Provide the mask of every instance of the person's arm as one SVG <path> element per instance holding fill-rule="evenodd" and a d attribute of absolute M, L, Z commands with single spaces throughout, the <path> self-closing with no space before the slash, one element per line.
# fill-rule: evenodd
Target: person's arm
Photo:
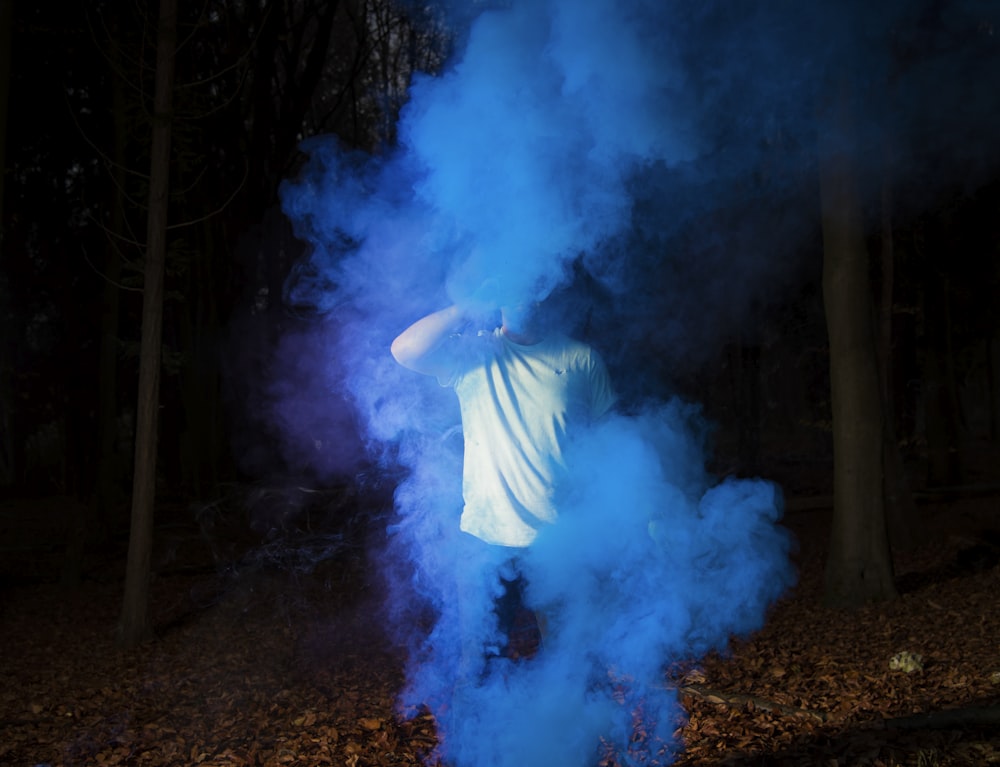
<path fill-rule="evenodd" d="M 467 321 L 465 313 L 455 304 L 419 319 L 402 332 L 391 344 L 391 353 L 399 364 L 421 374 L 441 376 L 447 373 L 450 361 L 444 348 L 446 339 L 460 330 Z"/>

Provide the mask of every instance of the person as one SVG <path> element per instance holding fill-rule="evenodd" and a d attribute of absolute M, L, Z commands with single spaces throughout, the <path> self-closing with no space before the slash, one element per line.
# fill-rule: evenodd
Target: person
<path fill-rule="evenodd" d="M 558 484 L 566 476 L 565 451 L 573 435 L 609 412 L 616 399 L 605 363 L 595 348 L 548 328 L 536 303 L 501 307 L 501 325 L 492 330 L 476 330 L 473 317 L 455 304 L 418 319 L 393 340 L 390 351 L 398 363 L 415 372 L 436 377 L 442 386 L 453 388 L 458 397 L 464 444 L 460 529 L 469 547 L 461 557 L 459 579 L 463 634 L 469 634 L 484 621 L 483 593 L 497 595 L 494 608 L 496 634 L 506 640 L 504 645 L 477 644 L 477 637 L 463 637 L 463 666 L 470 667 L 470 655 L 483 653 L 514 658 L 533 655 L 543 630 L 524 604 L 524 578 L 518 568 L 519 555 L 530 546 L 542 529 L 556 523 L 561 510 L 557 508 Z"/>

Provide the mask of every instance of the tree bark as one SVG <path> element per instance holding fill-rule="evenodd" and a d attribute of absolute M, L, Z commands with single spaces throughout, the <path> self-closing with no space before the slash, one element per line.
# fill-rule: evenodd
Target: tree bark
<path fill-rule="evenodd" d="M 851 96 L 849 86 L 841 83 L 820 138 L 820 182 L 824 252 L 823 271 L 823 292 L 830 347 L 830 371 L 834 454 L 834 505 L 830 544 L 826 568 L 826 601 L 832 605 L 849 607 L 896 597 L 883 498 L 883 418 L 872 307 L 873 303 L 854 156 Z"/>
<path fill-rule="evenodd" d="M 893 382 L 894 358 L 895 253 L 892 210 L 893 198 L 889 173 L 884 171 L 881 205 L 882 212 L 881 229 L 881 287 L 879 305 L 879 323 L 878 356 L 884 430 L 883 448 L 884 452 L 884 497 L 891 541 L 899 548 L 910 549 L 916 537 L 913 530 L 917 523 L 916 507 L 899 446 L 895 417 L 895 407 Z"/>
<path fill-rule="evenodd" d="M 160 0 L 154 99 L 146 257 L 144 273 L 142 323 L 136 428 L 135 463 L 130 533 L 124 597 L 118 636 L 120 646 L 130 648 L 151 637 L 152 627 L 148 608 L 156 477 L 159 388 L 162 347 L 163 294 L 169 183 L 172 94 L 176 46 L 177 0 Z"/>
<path fill-rule="evenodd" d="M 754 343 L 743 344 L 744 338 L 739 338 L 729 351 L 733 388 L 733 398 L 736 405 L 736 417 L 738 434 L 737 451 L 740 473 L 754 475 L 759 472 L 761 419 L 760 414 L 760 346 Z"/>
<path fill-rule="evenodd" d="M 91 495 L 85 506 L 79 507 L 64 557 L 62 580 L 64 587 L 75 589 L 81 585 L 85 558 L 89 546 L 105 541 L 110 524 L 116 511 L 121 501 L 122 459 L 117 455 L 118 405 L 118 359 L 121 262 L 118 238 L 124 239 L 126 145 L 128 140 L 125 112 L 124 86 L 120 45 L 113 39 L 110 52 L 112 67 L 113 164 L 111 170 L 113 180 L 107 200 L 110 215 L 109 228 L 112 235 L 105 247 L 103 294 L 100 313 L 101 329 L 98 363 L 99 380 L 96 430 L 89 444 L 96 459 L 91 484 L 87 489 Z M 117 25 L 111 22 L 110 28 L 117 29 Z"/>
<path fill-rule="evenodd" d="M 4 186 L 6 175 L 6 151 L 8 105 L 11 65 L 11 48 L 14 17 L 13 10 L 14 0 L 0 0 L 0 264 L 5 262 L 5 250 L 3 224 L 5 220 L 4 213 Z M 0 488 L 14 484 L 16 476 L 11 413 L 13 402 L 13 367 L 10 362 L 10 330 L 5 323 L 0 323 Z M 0 301 L 7 301 L 5 282 L 0 282 Z"/>
<path fill-rule="evenodd" d="M 198 258 L 192 262 L 189 278 L 189 298 L 178 318 L 178 331 L 182 346 L 190 355 L 191 363 L 180 375 L 180 400 L 184 415 L 184 424 L 180 434 L 180 463 L 182 487 L 196 497 L 203 497 L 216 490 L 219 477 L 219 457 L 223 443 L 219 399 L 220 386 L 217 366 L 212 363 L 213 348 L 221 334 L 217 299 L 218 283 L 212 276 L 211 263 L 220 259 L 215 250 L 215 240 L 210 223 L 206 220 Z"/>
<path fill-rule="evenodd" d="M 927 487 L 952 487 L 962 483 L 962 474 L 959 449 L 959 407 L 951 344 L 950 284 L 948 278 L 939 270 L 929 267 L 925 281 L 923 307 L 926 346 L 922 394 L 927 452 Z M 935 232 L 934 244 L 939 247 L 945 238 L 943 234 Z M 930 253 L 929 257 L 946 258 L 945 254 Z"/>
<path fill-rule="evenodd" d="M 126 226 L 125 212 L 127 201 L 125 196 L 128 135 L 126 116 L 125 81 L 121 74 L 123 63 L 120 42 L 112 39 L 110 55 L 113 63 L 112 82 L 113 139 L 114 143 L 109 227 L 112 236 L 106 246 L 99 359 L 99 388 L 97 446 L 99 459 L 94 496 L 95 520 L 101 527 L 107 527 L 112 521 L 121 501 L 124 473 L 123 461 L 117 451 L 119 407 L 118 361 L 121 263 L 118 237 L 124 242 Z"/>
<path fill-rule="evenodd" d="M 990 411 L 990 439 L 993 444 L 1000 444 L 1000 329 L 994 328 L 993 332 L 987 340 L 987 378 L 989 391 Z"/>
<path fill-rule="evenodd" d="M 6 164 L 6 133 L 11 67 L 11 51 L 13 31 L 14 15 L 13 10 L 14 0 L 0 0 L 0 214 L 3 210 L 4 188 Z M 0 216 L 0 243 L 3 237 L 2 218 Z"/>

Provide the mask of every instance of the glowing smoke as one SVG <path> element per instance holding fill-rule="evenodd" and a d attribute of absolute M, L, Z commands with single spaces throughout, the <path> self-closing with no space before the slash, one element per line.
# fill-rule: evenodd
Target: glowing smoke
<path fill-rule="evenodd" d="M 444 75 L 417 80 L 400 126 L 401 150 L 377 160 L 341 152 L 333 141 L 315 140 L 305 175 L 284 190 L 284 209 L 316 251 L 291 284 L 296 303 L 312 303 L 336 319 L 327 361 L 342 369 L 344 390 L 364 421 L 373 449 L 389 452 L 411 472 L 398 489 L 393 556 L 405 551 L 417 594 L 434 604 L 434 628 L 413 638 L 403 708 L 429 705 L 439 718 L 445 756 L 458 765 L 571 765 L 591 762 L 602 736 L 627 751 L 634 715 L 641 707 L 652 742 L 669 747 L 681 712 L 661 676 L 664 662 L 724 645 L 730 634 L 759 628 L 765 609 L 791 582 L 787 539 L 775 525 L 779 498 L 768 483 L 734 483 L 709 490 L 697 413 L 674 402 L 614 416 L 577 444 L 568 459 L 573 472 L 559 521 L 524 557 L 528 604 L 552 606 L 543 651 L 528 664 L 502 660 L 469 669 L 462 665 L 461 626 L 497 646 L 502 642 L 492 604 L 500 589 L 491 552 L 469 552 L 459 532 L 461 443 L 455 397 L 435 384 L 398 367 L 386 353 L 392 337 L 414 319 L 451 301 L 471 306 L 543 299 L 567 282 L 581 253 L 587 269 L 614 292 L 626 267 L 613 244 L 633 222 L 632 181 L 653 163 L 672 168 L 697 154 L 675 65 L 656 3 L 638 4 L 624 14 L 619 3 L 528 3 L 481 15 L 471 28 L 463 57 Z M 458 615 L 457 588 L 480 595 L 474 614 Z"/>
<path fill-rule="evenodd" d="M 516 4 L 504 11 L 483 15 L 472 29 L 463 60 L 441 77 L 420 79 L 414 84 L 400 132 L 403 143 L 418 157 L 426 171 L 415 190 L 459 241 L 448 277 L 450 297 L 463 302 L 488 279 L 496 281 L 497 296 L 503 304 L 541 298 L 566 279 L 567 262 L 621 231 L 629 220 L 631 203 L 625 185 L 636 165 L 658 159 L 681 161 L 692 154 L 675 101 L 679 92 L 666 41 L 642 15 L 627 16 L 609 1 L 574 4 L 568 8 L 543 2 Z M 607 120 L 607 114 L 629 115 L 628 119 Z"/>
<path fill-rule="evenodd" d="M 299 179 L 283 188 L 283 208 L 314 252 L 289 282 L 289 300 L 314 306 L 326 317 L 323 356 L 314 363 L 355 411 L 371 453 L 409 471 L 397 492 L 392 555 L 406 558 L 395 573 L 433 607 L 433 626 L 413 633 L 404 708 L 427 704 L 438 715 L 448 760 L 463 767 L 581 765 L 592 762 L 600 736 L 627 750 L 634 712 L 641 709 L 653 738 L 669 744 L 681 712 L 661 676 L 664 663 L 724 646 L 730 636 L 759 628 L 767 607 L 790 585 L 789 540 L 779 527 L 780 493 L 767 481 L 730 481 L 715 485 L 704 469 L 705 434 L 696 409 L 674 401 L 629 405 L 575 445 L 559 523 L 543 532 L 524 558 L 529 604 L 555 605 L 542 653 L 527 663 L 498 660 L 479 669 L 481 683 L 459 685 L 459 622 L 478 620 L 480 634 L 499 644 L 492 599 L 501 591 L 487 553 L 469 554 L 459 532 L 462 442 L 454 393 L 397 366 L 387 351 L 393 337 L 416 318 L 453 301 L 471 308 L 547 297 L 585 272 L 619 320 L 640 318 L 639 331 L 663 330 L 658 347 L 656 337 L 599 336 L 605 356 L 641 344 L 646 355 L 667 356 L 662 341 L 703 343 L 718 334 L 706 306 L 732 325 L 760 285 L 788 269 L 782 245 L 794 249 L 816 211 L 774 210 L 812 183 L 808 119 L 825 57 L 843 41 L 806 32 L 831 29 L 809 3 L 810 21 L 786 8 L 770 16 L 764 3 L 720 12 L 708 3 L 686 8 L 661 0 L 527 0 L 484 11 L 470 21 L 459 56 L 442 75 L 417 78 L 399 127 L 401 146 L 377 158 L 345 152 L 331 139 L 313 139 L 306 147 L 312 158 Z M 484 598 L 473 616 L 457 614 L 455 572 Z M 754 217 L 766 208 L 769 256 L 762 259 Z M 397 604 L 400 627 L 416 621 L 412 606 Z M 569 319 L 579 319 L 594 306 L 568 304 Z M 676 322 L 680 306 L 696 323 Z M 278 409 L 293 420 L 302 415 L 288 406 Z M 631 392 L 641 373 L 628 371 Z"/>

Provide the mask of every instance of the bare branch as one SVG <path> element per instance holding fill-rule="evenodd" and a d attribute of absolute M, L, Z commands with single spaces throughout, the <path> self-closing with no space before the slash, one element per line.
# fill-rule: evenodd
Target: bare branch
<path fill-rule="evenodd" d="M 249 165 L 244 160 L 244 175 L 240 182 L 223 204 L 216 209 L 200 217 L 187 221 L 170 225 L 166 229 L 173 230 L 193 225 L 202 222 L 219 214 L 229 206 L 246 184 L 249 173 Z"/>
<path fill-rule="evenodd" d="M 143 289 L 139 287 L 128 286 L 110 278 L 95 265 L 89 258 L 85 248 L 81 247 L 81 252 L 85 261 L 94 273 L 105 282 L 121 290 L 136 292 L 141 293 Z"/>
<path fill-rule="evenodd" d="M 707 688 L 698 684 L 689 684 L 677 688 L 680 693 L 690 695 L 710 703 L 742 707 L 751 705 L 755 708 L 786 716 L 803 717 L 810 718 L 823 723 L 827 720 L 827 713 L 788 706 L 755 696 L 721 691 Z"/>

